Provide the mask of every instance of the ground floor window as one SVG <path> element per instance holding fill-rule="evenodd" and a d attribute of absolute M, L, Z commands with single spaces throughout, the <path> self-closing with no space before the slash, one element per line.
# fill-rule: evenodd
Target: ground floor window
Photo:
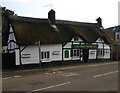
<path fill-rule="evenodd" d="M 69 50 L 65 50 L 65 58 L 69 58 Z"/>
<path fill-rule="evenodd" d="M 49 59 L 50 57 L 50 52 L 48 51 L 43 52 L 42 50 L 41 54 L 41 58 L 44 59 Z"/>
<path fill-rule="evenodd" d="M 73 52 L 71 53 L 73 57 L 79 57 L 80 55 L 80 49 L 74 49 L 70 52 Z"/>
<path fill-rule="evenodd" d="M 110 52 L 109 48 L 108 50 L 107 48 L 105 51 L 106 54 L 109 54 Z"/>
<path fill-rule="evenodd" d="M 99 56 L 104 56 L 104 54 L 105 54 L 103 49 L 101 49 L 97 50 L 98 57 Z"/>

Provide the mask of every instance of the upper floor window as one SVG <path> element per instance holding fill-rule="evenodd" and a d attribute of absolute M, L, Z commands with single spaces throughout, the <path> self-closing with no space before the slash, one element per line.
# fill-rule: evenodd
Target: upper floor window
<path fill-rule="evenodd" d="M 74 41 L 78 41 L 79 39 L 79 37 L 77 35 L 75 38 L 74 36 Z"/>

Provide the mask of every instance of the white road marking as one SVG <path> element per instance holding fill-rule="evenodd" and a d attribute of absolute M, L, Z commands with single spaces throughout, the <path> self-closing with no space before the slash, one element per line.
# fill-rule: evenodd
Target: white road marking
<path fill-rule="evenodd" d="M 66 75 L 66 77 L 69 77 L 77 75 L 78 74 L 69 74 L 71 75 Z"/>
<path fill-rule="evenodd" d="M 13 77 L 4 77 L 6 78 L 1 78 L 4 79 L 8 79 Z"/>
<path fill-rule="evenodd" d="M 69 77 L 74 76 L 79 74 L 71 73 L 63 73 L 65 74 L 60 74 L 63 75 L 65 77 Z"/>
<path fill-rule="evenodd" d="M 111 63 L 106 63 L 94 64 L 84 65 L 86 66 L 82 65 L 84 66 L 76 66 L 72 67 L 72 66 L 60 68 L 61 69 L 53 69 L 53 71 L 62 70 L 68 69 L 81 68 L 91 67 L 95 67 L 104 65 L 115 64 L 119 62 L 109 62 Z"/>
<path fill-rule="evenodd" d="M 54 74 L 55 74 L 55 72 L 51 72 Z"/>
<path fill-rule="evenodd" d="M 46 73 L 44 74 L 48 74 L 50 73 Z"/>
<path fill-rule="evenodd" d="M 3 79 L 7 79 L 14 78 L 18 78 L 22 76 L 20 75 L 16 75 L 18 76 L 9 77 L 1 78 Z"/>
<path fill-rule="evenodd" d="M 93 76 L 93 77 L 97 78 L 96 77 L 104 76 L 110 74 L 117 73 L 118 71 L 119 70 L 115 71 L 114 71 L 106 73 Z"/>
<path fill-rule="evenodd" d="M 60 71 L 58 71 L 58 73 L 63 73 Z"/>
<path fill-rule="evenodd" d="M 16 75 L 18 76 L 12 76 L 16 78 L 21 77 L 21 75 L 20 75 Z"/>
<path fill-rule="evenodd" d="M 72 83 L 71 82 L 68 82 L 60 84 L 47 87 L 34 90 L 33 90 L 29 92 L 26 93 L 29 93 L 35 92 L 48 89 L 61 86 L 68 84 Z"/>

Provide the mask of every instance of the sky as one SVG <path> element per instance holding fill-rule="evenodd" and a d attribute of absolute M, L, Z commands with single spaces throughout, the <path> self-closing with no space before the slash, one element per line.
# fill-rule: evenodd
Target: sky
<path fill-rule="evenodd" d="M 48 13 L 51 9 L 51 8 L 55 10 L 56 12 L 56 19 L 64 20 L 75 21 L 81 22 L 96 23 L 96 19 L 99 17 L 103 18 L 102 19 L 102 23 L 104 28 L 108 28 L 110 27 L 117 26 L 118 24 L 118 3 L 120 0 L 0 0 L 0 4 L 3 8 L 3 6 L 14 11 L 17 15 L 22 16 L 28 17 L 41 18 L 46 18 L 48 17 Z M 49 5 L 52 4 L 52 7 L 46 5 Z"/>

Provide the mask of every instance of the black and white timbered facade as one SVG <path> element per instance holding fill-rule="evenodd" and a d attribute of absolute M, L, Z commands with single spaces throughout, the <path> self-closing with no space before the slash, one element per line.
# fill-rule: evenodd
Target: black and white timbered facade
<path fill-rule="evenodd" d="M 40 61 L 43 62 L 61 61 L 78 60 L 82 62 L 87 62 L 88 60 L 95 59 L 93 60 L 100 59 L 110 59 L 110 47 L 107 42 L 106 44 L 107 39 L 104 37 L 103 39 L 101 34 L 99 22 L 97 23 L 85 23 L 69 21 L 59 20 L 55 20 L 55 12 L 56 11 L 52 10 L 48 13 L 48 19 L 43 19 L 31 18 L 16 16 L 11 16 L 9 17 L 11 24 L 10 23 L 10 28 L 7 48 L 9 53 L 15 52 L 16 64 L 16 65 L 25 64 L 39 64 Z M 35 43 L 39 41 L 39 45 Z"/>

